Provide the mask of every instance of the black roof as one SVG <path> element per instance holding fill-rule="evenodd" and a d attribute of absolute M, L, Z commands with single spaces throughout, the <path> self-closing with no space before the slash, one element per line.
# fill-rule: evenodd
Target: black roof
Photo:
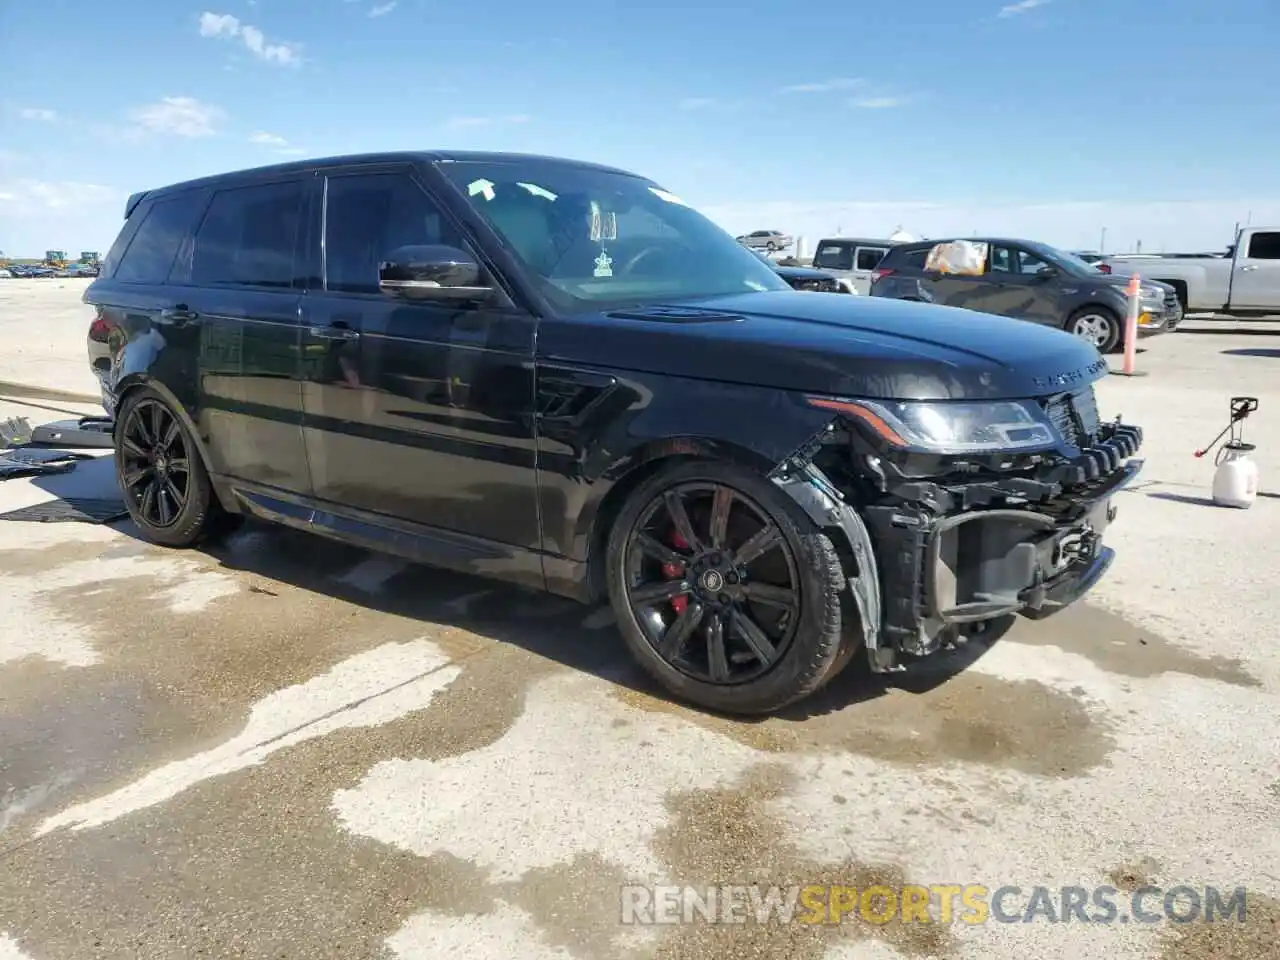
<path fill-rule="evenodd" d="M 144 197 L 213 185 L 231 179 L 245 179 L 356 164 L 396 163 L 412 162 L 423 163 L 470 162 L 505 163 L 550 163 L 627 176 L 638 176 L 632 172 L 592 162 L 542 155 L 505 152 L 428 150 L 363 153 L 305 159 L 230 171 L 166 185 L 132 194 L 126 205 L 126 218 Z"/>

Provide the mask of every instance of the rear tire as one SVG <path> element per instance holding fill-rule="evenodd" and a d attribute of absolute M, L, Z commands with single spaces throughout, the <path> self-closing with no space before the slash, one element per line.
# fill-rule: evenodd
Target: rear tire
<path fill-rule="evenodd" d="M 632 491 L 611 528 L 607 546 L 607 584 L 611 605 L 627 648 L 645 672 L 673 696 L 700 707 L 729 714 L 755 715 L 772 713 L 811 694 L 827 680 L 842 653 L 842 593 L 846 579 L 832 542 L 773 483 L 748 470 L 716 461 L 687 461 L 660 470 Z"/>
<path fill-rule="evenodd" d="M 159 393 L 146 386 L 128 394 L 118 412 L 115 434 L 115 463 L 118 482 L 129 515 L 146 539 L 166 547 L 188 547 L 228 533 L 237 527 L 242 517 L 226 512 L 218 501 L 197 446 L 182 419 Z"/>
<path fill-rule="evenodd" d="M 1069 317 L 1065 325 L 1066 331 L 1094 345 L 1100 353 L 1107 354 L 1117 349 L 1121 339 L 1121 325 L 1119 316 L 1107 308 L 1096 306 L 1089 306 L 1076 311 Z"/>

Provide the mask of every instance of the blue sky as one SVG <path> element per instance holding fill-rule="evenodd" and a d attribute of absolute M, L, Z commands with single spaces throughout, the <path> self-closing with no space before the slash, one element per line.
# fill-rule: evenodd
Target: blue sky
<path fill-rule="evenodd" d="M 1107 248 L 1219 248 L 1229 242 L 1234 221 L 1280 224 L 1280 99 L 1274 57 L 1280 41 L 1280 5 L 1271 0 L 913 0 L 908 3 L 787 4 L 772 0 L 690 5 L 672 1 L 566 0 L 541 5 L 504 0 L 211 0 L 211 7 L 179 0 L 121 0 L 110 5 L 47 1 L 6 5 L 0 41 L 0 250 L 30 256 L 49 248 L 106 250 L 119 226 L 123 199 L 130 192 L 205 174 L 298 156 L 433 147 L 531 151 L 598 160 L 651 176 L 734 232 L 773 227 L 814 238 L 831 233 L 884 236 L 898 227 L 932 236 L 977 232 L 1016 234 L 1070 247 L 1097 248 L 1105 226 Z"/>

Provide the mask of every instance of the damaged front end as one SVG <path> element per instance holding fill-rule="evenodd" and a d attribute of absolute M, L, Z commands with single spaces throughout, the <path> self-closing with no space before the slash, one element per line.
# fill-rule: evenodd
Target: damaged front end
<path fill-rule="evenodd" d="M 1099 420 L 1092 384 L 1075 390 L 1032 400 L 983 403 L 908 402 L 808 397 L 808 405 L 832 411 L 834 419 L 821 433 L 777 467 L 771 476 L 819 525 L 830 531 L 844 560 L 871 667 L 878 672 L 900 669 L 902 656 L 925 657 L 986 623 L 1013 614 L 1040 620 L 1075 602 L 1102 578 L 1115 556 L 1101 539 L 1117 512 L 1111 497 L 1134 480 L 1143 462 L 1132 458 L 1142 444 L 1141 428 Z"/>

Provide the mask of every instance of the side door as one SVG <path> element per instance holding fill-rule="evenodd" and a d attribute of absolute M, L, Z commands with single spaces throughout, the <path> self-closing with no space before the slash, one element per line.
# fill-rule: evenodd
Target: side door
<path fill-rule="evenodd" d="M 497 302 L 480 306 L 438 301 L 409 301 L 379 290 L 379 264 L 400 246 L 441 243 L 478 254 L 411 167 L 340 170 L 327 174 L 324 186 L 324 290 L 306 302 L 305 439 L 315 497 L 336 506 L 532 550 L 540 548 L 533 418 L 535 319 L 531 314 Z"/>
<path fill-rule="evenodd" d="M 1063 284 L 1071 280 L 1037 255 L 1023 248 L 1014 246 L 994 246 L 992 250 L 991 265 L 1000 264 L 999 290 L 992 292 L 991 306 L 988 311 L 1010 317 L 1053 326 L 1060 326 L 1065 319 L 1061 305 Z"/>
<path fill-rule="evenodd" d="M 315 268 L 308 249 L 313 174 L 301 173 L 274 180 L 216 188 L 190 247 L 182 252 L 177 282 L 185 286 L 179 310 L 199 327 L 198 371 L 202 433 L 206 436 L 212 473 L 300 496 L 311 488 L 302 433 L 301 354 L 301 303 Z"/>
<path fill-rule="evenodd" d="M 850 278 L 853 286 L 859 294 L 865 295 L 869 293 L 873 272 L 885 255 L 888 248 L 860 245 L 854 248 L 852 259 Z"/>
<path fill-rule="evenodd" d="M 1240 248 L 1233 267 L 1229 305 L 1231 309 L 1280 311 L 1280 232 L 1270 231 L 1254 231 L 1241 238 Z"/>

